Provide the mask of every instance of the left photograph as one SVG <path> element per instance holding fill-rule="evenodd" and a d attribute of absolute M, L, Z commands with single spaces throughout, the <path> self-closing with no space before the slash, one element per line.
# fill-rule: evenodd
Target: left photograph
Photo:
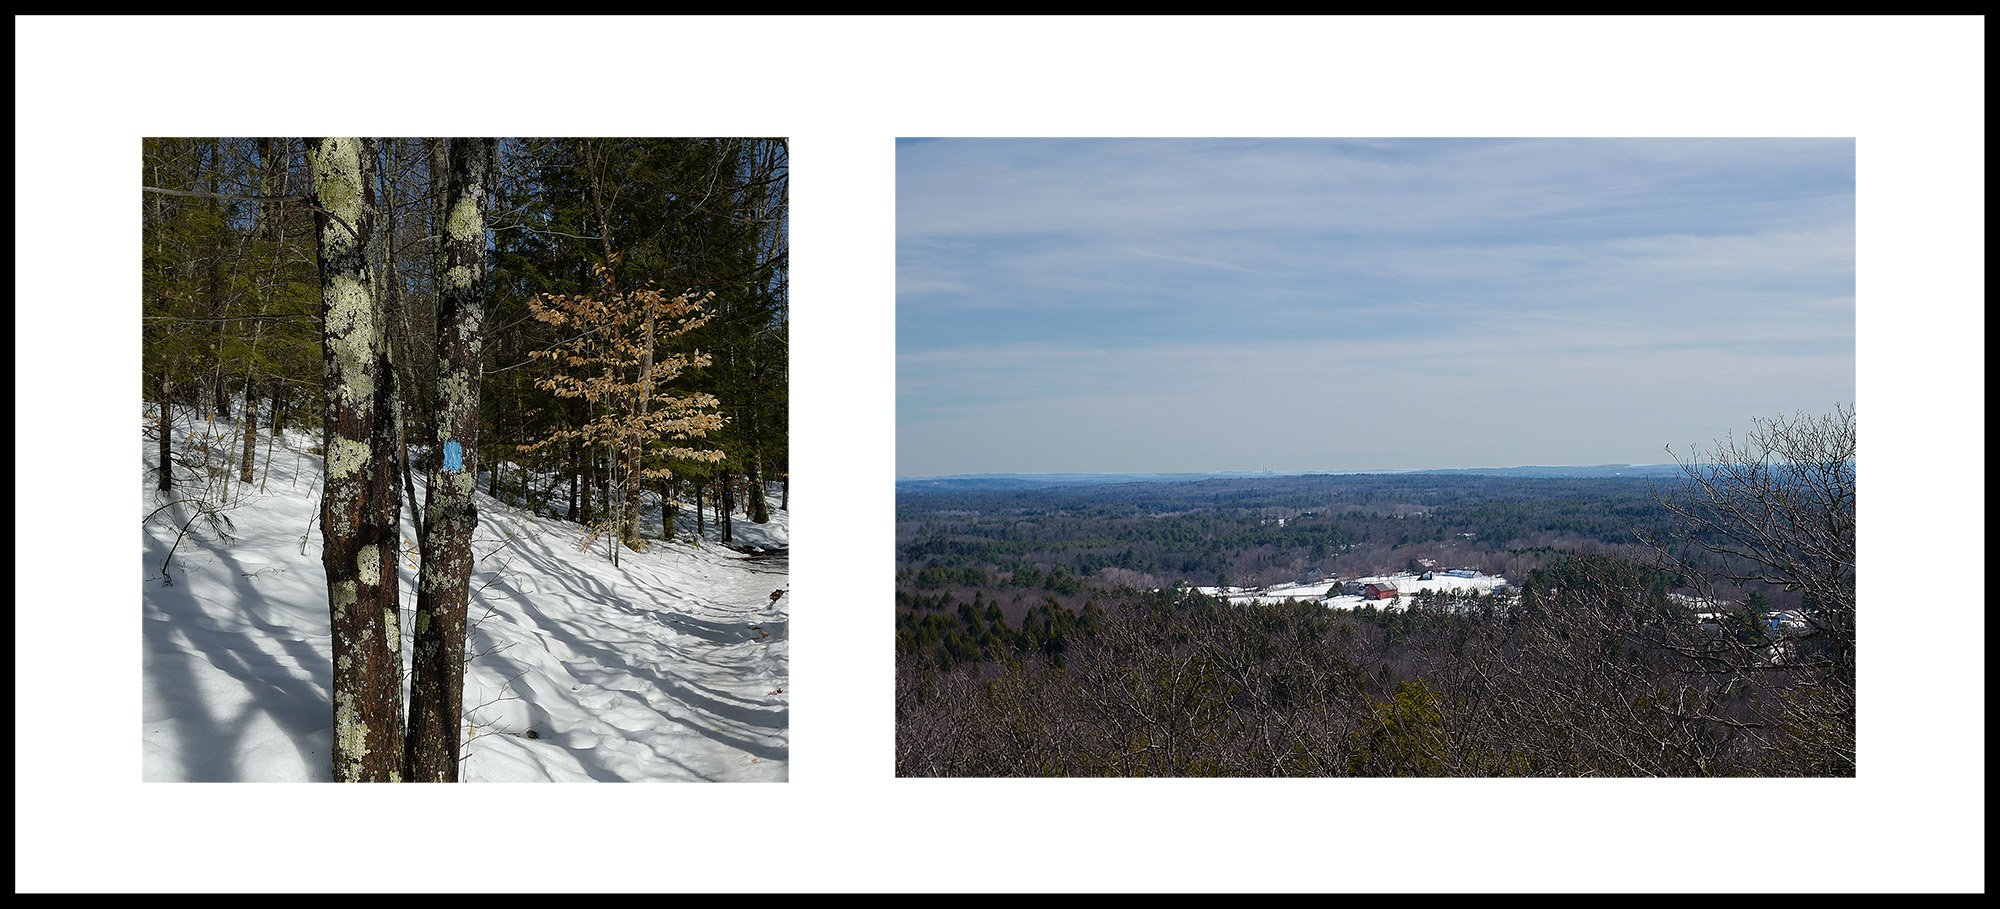
<path fill-rule="evenodd" d="M 143 775 L 144 781 L 345 782 L 782 782 L 788 779 L 788 143 L 782 138 L 263 138 L 145 138 L 140 149 L 143 283 L 142 481 Z"/>

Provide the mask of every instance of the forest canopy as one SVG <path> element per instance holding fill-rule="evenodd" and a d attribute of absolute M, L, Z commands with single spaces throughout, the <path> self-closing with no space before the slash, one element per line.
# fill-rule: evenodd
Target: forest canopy
<path fill-rule="evenodd" d="M 490 493 L 609 531 L 633 547 L 638 504 L 705 496 L 760 518 L 767 485 L 788 477 L 787 144 L 782 138 L 504 138 L 497 141 L 486 188 L 487 300 L 480 356 L 479 451 Z M 324 365 L 306 140 L 295 138 L 148 138 L 142 143 L 144 394 L 149 405 L 168 401 L 198 420 L 248 415 L 242 449 L 195 461 L 167 459 L 160 485 L 192 471 L 253 471 L 257 428 L 314 426 L 324 405 Z M 425 138 L 364 139 L 361 152 L 374 219 L 368 258 L 371 298 L 379 302 L 395 394 L 398 446 L 406 463 L 419 465 L 434 445 L 439 292 L 446 281 L 445 141 Z M 563 300 L 597 299 L 603 319 L 637 306 L 647 293 L 685 301 L 700 314 L 670 327 L 635 321 L 629 341 L 588 368 L 561 353 L 602 335 L 601 325 L 537 318 L 537 307 Z M 641 357 L 655 364 L 642 418 L 637 396 L 614 401 L 563 394 L 562 389 L 634 368 Z M 639 447 L 603 428 L 619 421 L 660 425 L 681 421 Z"/>

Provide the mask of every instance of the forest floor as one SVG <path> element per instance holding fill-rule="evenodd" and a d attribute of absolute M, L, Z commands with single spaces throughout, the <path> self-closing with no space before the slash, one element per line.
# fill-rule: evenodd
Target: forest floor
<path fill-rule="evenodd" d="M 764 526 L 736 517 L 732 549 L 720 544 L 712 521 L 697 544 L 689 515 L 673 543 L 652 542 L 645 553 L 624 552 L 614 568 L 601 540 L 584 552 L 581 527 L 505 505 L 486 495 L 482 479 L 470 609 L 461 775 L 464 781 L 785 781 L 788 773 L 788 514 L 775 506 Z M 149 425 L 143 447 L 143 778 L 148 781 L 326 781 L 331 779 L 331 633 L 317 519 L 320 467 L 307 434 L 292 432 L 268 452 L 259 438 L 256 485 L 223 480 L 200 466 L 203 435 L 219 460 L 233 426 L 180 420 L 175 432 L 176 486 L 172 493 L 157 492 L 157 440 Z M 417 574 L 413 510 L 405 503 L 401 627 L 411 629 Z M 226 481 L 230 501 L 206 515 Z M 402 638 L 406 668 L 411 634 Z"/>

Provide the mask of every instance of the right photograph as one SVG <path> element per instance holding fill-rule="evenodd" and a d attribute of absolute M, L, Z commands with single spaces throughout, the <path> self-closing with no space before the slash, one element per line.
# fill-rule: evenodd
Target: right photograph
<path fill-rule="evenodd" d="M 1837 138 L 974 138 L 897 140 L 895 772 L 897 777 L 1849 777 L 1856 775 L 1856 458 L 1855 141 Z"/>

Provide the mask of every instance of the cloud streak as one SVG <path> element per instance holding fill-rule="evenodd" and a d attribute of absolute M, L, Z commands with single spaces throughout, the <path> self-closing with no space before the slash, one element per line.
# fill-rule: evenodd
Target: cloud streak
<path fill-rule="evenodd" d="M 898 147 L 898 473 L 908 475 L 1017 470 L 1257 470 L 1236 447 L 1207 442 L 1236 420 L 1289 429 L 1262 442 L 1254 461 L 1282 461 L 1284 469 L 1480 465 L 1641 460 L 1686 432 L 1722 433 L 1756 416 L 1853 400 L 1853 143 L 1843 140 L 1095 140 L 945 140 Z M 1358 449 L 1322 427 L 1385 418 L 1420 421 L 1392 443 Z M 1448 405 L 1459 415 L 1446 423 L 1429 416 Z"/>

